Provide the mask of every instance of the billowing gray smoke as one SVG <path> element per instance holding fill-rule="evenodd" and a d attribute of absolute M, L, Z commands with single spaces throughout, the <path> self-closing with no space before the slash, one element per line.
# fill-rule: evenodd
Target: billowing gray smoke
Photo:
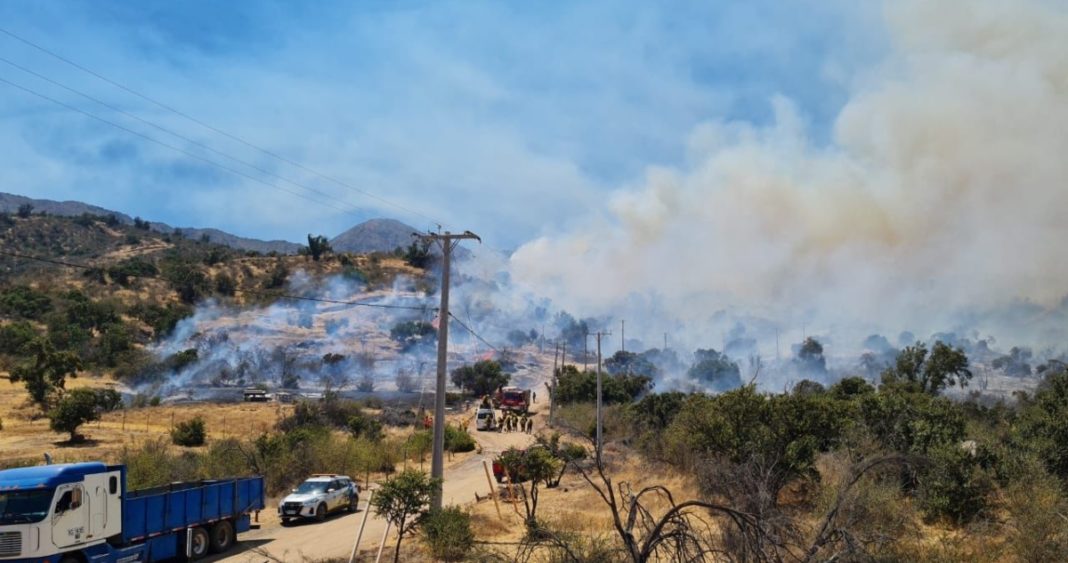
<path fill-rule="evenodd" d="M 885 3 L 885 22 L 893 45 L 885 62 L 852 80 L 851 95 L 837 117 L 831 144 L 812 143 L 797 108 L 787 99 L 773 99 L 775 122 L 764 128 L 736 122 L 703 123 L 690 138 L 692 162 L 682 169 L 651 168 L 640 188 L 619 190 L 604 207 L 570 232 L 542 237 L 525 244 L 511 257 L 511 281 L 575 314 L 632 319 L 627 332 L 655 346 L 666 331 L 682 349 L 723 345 L 740 320 L 765 358 L 776 356 L 776 333 L 784 353 L 805 334 L 819 334 L 836 352 L 858 352 L 865 335 L 910 330 L 923 337 L 947 329 L 975 339 L 994 334 L 1000 342 L 1063 346 L 1068 318 L 1068 255 L 1063 242 L 1068 236 L 1068 40 L 1068 6 L 1062 2 L 979 0 L 944 1 L 896 0 Z"/>

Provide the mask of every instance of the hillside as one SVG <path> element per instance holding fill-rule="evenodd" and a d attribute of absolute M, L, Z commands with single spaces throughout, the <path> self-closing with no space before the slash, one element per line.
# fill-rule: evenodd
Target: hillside
<path fill-rule="evenodd" d="M 406 248 L 413 242 L 412 234 L 419 231 L 414 228 L 394 219 L 372 219 L 355 226 L 331 239 L 330 243 L 335 251 L 357 253 L 378 252 L 389 252 L 399 247 Z"/>
<path fill-rule="evenodd" d="M 148 222 L 152 229 L 164 234 L 171 234 L 178 230 L 184 238 L 199 240 L 206 236 L 212 242 L 236 249 L 264 253 L 295 254 L 302 248 L 302 244 L 280 240 L 267 241 L 235 235 L 214 228 L 174 227 L 162 222 Z M 19 195 L 0 192 L 0 213 L 16 213 L 22 205 L 32 205 L 33 212 L 66 217 L 75 217 L 85 215 L 101 217 L 114 216 L 117 221 L 124 225 L 133 225 L 135 220 L 127 214 L 76 201 L 59 201 L 31 198 Z"/>

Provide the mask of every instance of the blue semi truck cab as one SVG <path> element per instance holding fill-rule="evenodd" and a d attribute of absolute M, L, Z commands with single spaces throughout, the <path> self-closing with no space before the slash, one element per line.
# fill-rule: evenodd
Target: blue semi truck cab
<path fill-rule="evenodd" d="M 236 534 L 250 529 L 250 514 L 264 508 L 264 481 L 259 476 L 177 483 L 150 489 L 126 491 L 126 467 L 91 462 L 28 467 L 0 471 L 0 562 L 67 563 L 154 562 L 177 558 L 196 560 L 212 552 L 222 552 L 233 546 Z"/>

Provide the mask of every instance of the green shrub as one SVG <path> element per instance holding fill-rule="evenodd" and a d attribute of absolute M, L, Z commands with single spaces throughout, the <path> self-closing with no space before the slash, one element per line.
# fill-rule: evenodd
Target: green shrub
<path fill-rule="evenodd" d="M 446 561 L 463 561 L 474 545 L 474 536 L 471 526 L 470 514 L 456 506 L 450 506 L 429 513 L 423 521 L 422 530 L 425 541 L 435 559 Z"/>
<path fill-rule="evenodd" d="M 46 294 L 24 285 L 16 285 L 0 291 L 0 313 L 32 320 L 39 319 L 53 308 L 52 299 Z"/>
<path fill-rule="evenodd" d="M 197 416 L 188 421 L 179 422 L 171 431 L 171 439 L 173 444 L 186 447 L 192 447 L 201 446 L 205 443 L 206 435 L 204 420 L 201 417 Z"/>
<path fill-rule="evenodd" d="M 947 520 L 956 524 L 971 522 L 987 510 L 996 487 L 992 473 L 997 459 L 985 448 L 979 447 L 975 454 L 958 445 L 948 445 L 933 449 L 928 455 L 931 465 L 923 469 L 919 481 L 919 502 L 927 520 Z"/>
<path fill-rule="evenodd" d="M 473 437 L 465 430 L 459 427 L 450 424 L 446 424 L 445 429 L 445 449 L 454 453 L 459 453 L 472 451 L 476 449 L 476 443 Z"/>

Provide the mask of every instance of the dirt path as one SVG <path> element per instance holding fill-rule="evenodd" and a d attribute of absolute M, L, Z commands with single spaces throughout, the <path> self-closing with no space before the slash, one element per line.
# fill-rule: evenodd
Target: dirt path
<path fill-rule="evenodd" d="M 355 514 L 341 514 L 321 523 L 302 523 L 284 528 L 279 525 L 273 513 L 277 507 L 269 506 L 266 512 L 261 514 L 262 528 L 241 535 L 239 544 L 230 555 L 206 560 L 214 562 L 240 563 L 278 561 L 292 562 L 309 561 L 333 557 L 348 557 L 363 517 L 367 493 L 361 495 L 361 510 Z M 500 452 L 510 447 L 526 447 L 534 441 L 533 435 L 519 433 L 473 432 L 481 447 L 481 452 L 458 455 L 445 462 L 444 504 L 466 505 L 475 501 L 475 493 L 486 495 L 490 490 L 482 463 L 484 459 L 488 464 Z M 386 525 L 385 521 L 370 513 L 361 543 L 360 553 L 378 549 Z M 386 542 L 387 553 L 397 539 L 392 530 Z M 544 414 L 535 417 L 537 430 L 544 424 Z"/>

